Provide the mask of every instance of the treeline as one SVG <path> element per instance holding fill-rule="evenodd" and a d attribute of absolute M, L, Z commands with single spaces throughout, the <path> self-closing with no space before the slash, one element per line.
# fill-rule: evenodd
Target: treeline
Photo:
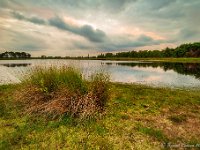
<path fill-rule="evenodd" d="M 168 48 L 168 47 L 163 50 L 144 50 L 138 51 L 120 52 L 115 54 L 111 53 L 107 53 L 98 55 L 97 58 L 119 58 L 123 57 L 134 58 L 164 58 L 171 57 L 175 58 L 184 57 L 200 57 L 200 42 L 196 42 L 196 43 L 183 44 L 175 48 Z"/>
<path fill-rule="evenodd" d="M 24 52 L 5 52 L 0 54 L 0 58 L 5 59 L 11 59 L 26 58 L 31 58 L 31 54 Z"/>
<path fill-rule="evenodd" d="M 36 59 L 93 59 L 116 58 L 171 58 L 192 57 L 200 57 L 200 42 L 194 42 L 196 43 L 183 44 L 175 48 L 168 48 L 168 47 L 162 50 L 145 50 L 135 51 L 135 50 L 127 52 L 109 53 L 102 54 L 95 56 L 88 56 L 90 55 L 83 57 L 84 56 L 73 57 L 67 56 L 63 57 L 59 56 L 47 56 L 43 55 L 39 57 L 33 57 Z M 30 56 L 32 55 L 31 54 L 24 52 L 5 52 L 0 54 L 0 59 L 7 59 L 34 58 Z"/>

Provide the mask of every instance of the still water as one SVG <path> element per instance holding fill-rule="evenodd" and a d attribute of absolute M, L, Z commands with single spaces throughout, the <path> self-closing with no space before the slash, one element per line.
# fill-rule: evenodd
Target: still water
<path fill-rule="evenodd" d="M 111 77 L 111 81 L 115 82 L 130 83 L 137 83 L 160 87 L 191 88 L 200 87 L 200 64 L 196 63 L 175 63 L 153 62 L 127 61 L 112 61 L 90 60 L 0 60 L 0 84 L 12 83 L 16 83 L 20 82 L 25 74 L 29 73 L 32 68 L 39 65 L 45 66 L 56 65 L 56 66 L 63 65 L 69 65 L 81 69 L 81 70 L 86 78 L 96 71 L 103 70 L 109 73 Z"/>

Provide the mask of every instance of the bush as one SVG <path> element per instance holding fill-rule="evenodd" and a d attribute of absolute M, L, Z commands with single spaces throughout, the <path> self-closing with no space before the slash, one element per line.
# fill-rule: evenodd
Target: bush
<path fill-rule="evenodd" d="M 24 113 L 32 114 L 37 115 L 43 115 L 52 118 L 56 118 L 66 114 L 73 117 L 84 118 L 90 117 L 99 112 L 102 112 L 108 99 L 109 85 L 109 76 L 104 73 L 96 73 L 92 75 L 88 82 L 79 71 L 71 67 L 61 66 L 63 67 L 37 67 L 31 71 L 31 72 L 24 81 L 22 90 L 18 92 L 18 100 L 24 105 L 25 109 Z"/>

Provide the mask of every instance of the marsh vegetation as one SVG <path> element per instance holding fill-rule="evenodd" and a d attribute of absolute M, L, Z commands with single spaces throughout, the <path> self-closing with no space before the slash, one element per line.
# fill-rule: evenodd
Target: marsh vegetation
<path fill-rule="evenodd" d="M 106 101 L 108 101 L 109 92 L 109 75 L 105 73 L 101 72 L 96 73 L 91 75 L 87 81 L 79 70 L 72 67 L 64 66 L 57 67 L 55 66 L 51 66 L 49 67 L 38 67 L 34 68 L 31 72 L 24 77 L 24 80 L 22 80 L 21 87 L 18 92 L 16 92 L 17 101 L 24 106 L 24 113 L 36 115 L 41 115 L 52 119 L 56 118 L 60 118 L 64 115 L 84 119 L 88 117 L 91 117 L 99 112 L 103 112 Z"/>

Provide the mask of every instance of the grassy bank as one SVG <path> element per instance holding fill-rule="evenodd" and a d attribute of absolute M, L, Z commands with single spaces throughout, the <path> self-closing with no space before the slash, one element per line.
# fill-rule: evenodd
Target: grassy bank
<path fill-rule="evenodd" d="M 106 105 L 105 112 L 100 116 L 98 118 L 81 121 L 65 116 L 62 118 L 51 121 L 48 121 L 41 117 L 33 117 L 22 115 L 22 111 L 21 106 L 16 104 L 14 94 L 12 94 L 19 90 L 21 85 L 16 85 L 0 86 L 0 149 L 146 149 L 161 149 L 162 144 L 165 144 L 169 142 L 172 144 L 186 144 L 193 145 L 200 144 L 200 131 L 199 127 L 200 121 L 200 89 L 196 90 L 173 90 L 165 88 L 154 88 L 141 85 L 130 85 L 114 84 L 114 83 L 110 85 L 110 99 Z"/>
<path fill-rule="evenodd" d="M 102 58 L 98 60 L 109 60 L 124 61 L 149 61 L 153 62 L 151 61 L 166 62 L 173 62 L 188 63 L 200 63 L 200 58 L 125 58 L 121 57 L 123 58 Z"/>
<path fill-rule="evenodd" d="M 80 60 L 112 60 L 116 61 L 114 60 L 119 61 L 152 61 L 167 62 L 173 62 L 188 63 L 200 63 L 200 58 L 126 58 L 128 57 L 124 58 L 126 57 L 116 58 L 115 57 L 109 58 L 86 58 L 74 57 L 72 58 L 45 58 L 48 59 L 65 59 Z M 0 58 L 0 60 L 20 60 L 18 59 L 6 59 L 6 58 L 4 59 Z M 34 58 L 29 58 L 32 59 L 41 59 L 39 56 L 38 58 L 36 57 Z M 24 59 L 19 59 L 22 60 Z"/>

